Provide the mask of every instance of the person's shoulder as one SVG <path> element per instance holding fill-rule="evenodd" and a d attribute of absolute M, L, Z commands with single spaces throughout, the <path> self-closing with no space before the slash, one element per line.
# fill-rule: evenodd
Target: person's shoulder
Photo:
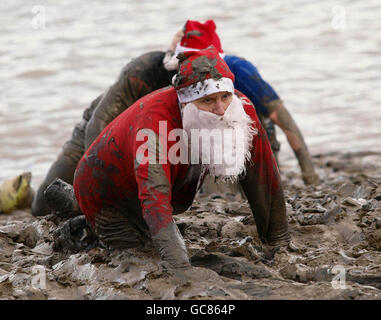
<path fill-rule="evenodd" d="M 124 67 L 122 71 L 124 72 L 122 73 L 133 72 L 143 72 L 148 70 L 149 71 L 154 68 L 158 68 L 157 67 L 158 64 L 162 64 L 162 60 L 164 56 L 165 52 L 163 51 L 150 51 L 139 56 L 131 59 Z"/>
<path fill-rule="evenodd" d="M 244 75 L 245 74 L 249 75 L 250 74 L 256 74 L 258 73 L 257 69 L 254 64 L 244 58 L 237 56 L 227 56 L 226 55 L 225 60 L 231 70 L 236 74 Z"/>
<path fill-rule="evenodd" d="M 227 63 L 229 63 L 240 66 L 245 66 L 249 65 L 254 67 L 254 64 L 246 59 L 240 56 L 232 55 L 226 55 L 224 58 Z"/>
<path fill-rule="evenodd" d="M 177 96 L 176 91 L 173 86 L 167 86 L 160 89 L 154 91 L 148 94 L 139 100 L 145 100 L 147 104 L 151 104 L 153 105 L 167 103 L 174 104 L 172 103 L 177 103 Z"/>
<path fill-rule="evenodd" d="M 137 57 L 136 59 L 143 60 L 155 60 L 162 59 L 164 57 L 165 53 L 164 51 L 152 51 L 145 53 Z"/>
<path fill-rule="evenodd" d="M 177 94 L 175 88 L 168 86 L 157 90 L 149 94 L 138 100 L 135 104 L 137 109 L 144 115 L 148 117 L 153 115 L 155 119 L 160 120 L 167 120 L 171 122 L 174 114 L 179 114 L 179 107 Z"/>

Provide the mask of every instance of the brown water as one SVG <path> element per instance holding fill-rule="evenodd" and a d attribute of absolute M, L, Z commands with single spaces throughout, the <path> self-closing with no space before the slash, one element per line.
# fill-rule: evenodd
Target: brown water
<path fill-rule="evenodd" d="M 63 144 L 70 137 L 73 126 L 80 120 L 84 108 L 100 93 L 113 83 L 123 66 L 132 58 L 150 50 L 166 49 L 174 32 L 189 18 L 203 21 L 209 18 L 215 19 L 225 52 L 241 55 L 254 63 L 262 75 L 275 89 L 285 102 L 301 129 L 312 154 L 339 150 L 348 151 L 380 150 L 381 128 L 381 31 L 381 5 L 379 0 L 359 1 L 322 1 L 314 3 L 304 0 L 285 5 L 283 1 L 184 1 L 180 4 L 169 0 L 159 1 L 126 1 L 110 4 L 102 1 L 65 1 L 41 0 L 38 4 L 17 0 L 3 0 L 0 4 L 0 115 L 0 181 L 26 170 L 32 171 L 34 188 L 38 185 Z M 296 162 L 283 134 L 280 133 L 283 165 L 291 169 L 296 169 Z"/>
<path fill-rule="evenodd" d="M 360 1 L 321 1 L 317 3 L 301 0 L 286 5 L 281 1 L 185 1 L 178 3 L 169 0 L 157 1 L 126 1 L 110 5 L 105 1 L 67 1 L 40 0 L 38 5 L 19 0 L 2 0 L 0 5 L 0 181 L 29 169 L 33 175 L 32 185 L 36 188 L 90 101 L 112 84 L 125 64 L 132 58 L 150 50 L 165 50 L 173 34 L 188 19 L 205 20 L 212 17 L 216 22 L 225 52 L 242 55 L 255 64 L 264 78 L 276 89 L 297 122 L 313 155 L 326 154 L 313 159 L 323 181 L 320 186 L 307 188 L 302 184 L 296 161 L 282 133 L 278 130 L 282 144 L 281 161 L 290 230 L 297 249 L 279 252 L 270 266 L 259 262 L 260 254 L 256 248 L 260 244 L 249 207 L 239 199 L 197 199 L 191 209 L 174 218 L 181 228 L 194 267 L 185 275 L 166 270 L 158 262 L 158 257 L 134 251 L 110 255 L 98 250 L 75 254 L 53 253 L 52 231 L 58 227 L 48 218 L 33 218 L 27 210 L 0 216 L 0 299 L 314 299 L 380 299 L 381 225 L 380 212 L 381 186 L 380 154 L 381 123 L 380 94 L 381 76 L 381 5 L 378 0 Z M 345 288 L 336 289 L 332 282 L 334 273 L 325 269 L 341 265 L 347 277 Z M 45 286 L 33 287 L 33 281 L 38 273 L 41 267 Z M 44 28 L 41 16 L 44 12 L 46 20 Z"/>

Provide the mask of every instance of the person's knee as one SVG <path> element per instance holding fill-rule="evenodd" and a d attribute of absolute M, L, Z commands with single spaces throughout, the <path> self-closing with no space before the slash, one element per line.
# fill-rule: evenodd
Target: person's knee
<path fill-rule="evenodd" d="M 44 180 L 39 187 L 36 193 L 32 203 L 32 216 L 44 216 L 50 213 L 50 210 L 46 203 L 44 196 L 44 192 L 49 185 L 54 179 L 59 178 L 68 183 L 72 184 L 76 167 L 78 162 L 82 155 L 81 151 L 76 151 L 65 148 L 64 149 L 57 158 L 50 168 Z"/>
<path fill-rule="evenodd" d="M 48 185 L 44 183 L 39 186 L 39 187 L 35 195 L 32 203 L 31 212 L 33 216 L 44 216 L 50 213 L 50 209 L 47 205 L 44 198 L 44 192 L 45 190 Z"/>
<path fill-rule="evenodd" d="M 94 230 L 102 244 L 112 249 L 135 248 L 144 246 L 149 240 L 145 235 L 134 223 L 118 210 L 112 209 L 103 209 L 96 213 L 95 216 Z"/>
<path fill-rule="evenodd" d="M 57 178 L 46 188 L 44 193 L 45 201 L 49 208 L 53 211 L 59 216 L 63 218 L 69 218 L 77 216 L 82 214 L 78 203 L 75 197 L 74 190 L 72 185 L 58 178 Z"/>

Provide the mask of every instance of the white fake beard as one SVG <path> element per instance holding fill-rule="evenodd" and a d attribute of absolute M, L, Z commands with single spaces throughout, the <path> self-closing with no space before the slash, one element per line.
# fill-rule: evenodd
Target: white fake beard
<path fill-rule="evenodd" d="M 244 110 L 242 101 L 234 94 L 231 104 L 226 110 L 224 115 L 220 116 L 210 112 L 199 110 L 192 102 L 185 105 L 182 111 L 183 115 L 183 127 L 188 136 L 189 147 L 191 158 L 191 163 L 201 163 L 203 167 L 209 170 L 209 174 L 214 177 L 219 178 L 224 182 L 236 182 L 241 174 L 244 174 L 246 169 L 246 161 L 250 161 L 251 157 L 251 150 L 253 136 L 257 134 L 257 129 L 253 128 L 253 121 Z"/>

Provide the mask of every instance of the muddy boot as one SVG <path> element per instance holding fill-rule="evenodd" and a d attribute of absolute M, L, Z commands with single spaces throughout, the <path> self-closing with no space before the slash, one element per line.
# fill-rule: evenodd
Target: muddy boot
<path fill-rule="evenodd" d="M 62 218 L 70 218 L 82 215 L 82 213 L 78 203 L 75 197 L 73 186 L 58 178 L 57 178 L 47 187 L 44 193 L 45 201 L 50 209 L 58 216 Z"/>
<path fill-rule="evenodd" d="M 54 242 L 53 247 L 54 251 L 61 251 L 67 253 L 75 253 L 81 251 L 87 251 L 95 247 L 99 246 L 98 238 L 92 230 L 87 224 L 85 216 L 79 216 L 70 219 L 64 223 L 53 232 L 53 236 Z"/>

